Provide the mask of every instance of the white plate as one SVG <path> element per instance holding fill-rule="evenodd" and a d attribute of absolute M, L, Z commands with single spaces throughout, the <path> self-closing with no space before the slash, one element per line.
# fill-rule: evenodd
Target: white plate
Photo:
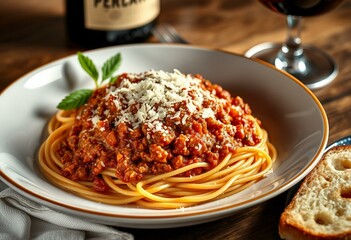
<path fill-rule="evenodd" d="M 185 45 L 140 44 L 107 48 L 86 52 L 97 64 L 101 64 L 108 58 L 118 52 L 122 53 L 123 60 L 120 72 L 139 72 L 152 69 L 170 71 L 177 69 L 184 73 L 199 73 L 213 82 L 220 84 L 235 95 L 240 95 L 251 105 L 254 115 L 260 118 L 279 154 L 274 166 L 274 173 L 242 192 L 227 198 L 188 208 L 169 210 L 154 210 L 121 206 L 113 206 L 85 200 L 60 189 L 47 182 L 38 171 L 37 162 L 37 151 L 42 139 L 43 130 L 50 116 L 55 113 L 57 103 L 68 93 L 77 88 L 92 87 L 92 82 L 79 65 L 75 55 L 51 63 L 29 73 L 14 83 L 1 94 L 0 103 L 0 176 L 4 182 L 21 194 L 33 200 L 65 213 L 82 217 L 92 221 L 111 225 L 138 228 L 162 228 L 192 225 L 221 218 L 267 200 L 285 191 L 298 182 L 316 165 L 326 145 L 328 136 L 328 121 L 322 106 L 312 92 L 294 78 L 275 69 L 269 65 L 226 52 Z"/>

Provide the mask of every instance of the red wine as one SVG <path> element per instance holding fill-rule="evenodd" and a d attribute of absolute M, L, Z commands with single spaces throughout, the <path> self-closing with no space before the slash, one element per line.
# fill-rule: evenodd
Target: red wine
<path fill-rule="evenodd" d="M 329 11 L 333 9 L 340 4 L 343 0 L 258 0 L 263 4 L 270 9 L 276 12 L 281 13 L 286 15 L 305 16 L 310 16 L 322 14 Z"/>
<path fill-rule="evenodd" d="M 66 0 L 66 27 L 69 39 L 76 43 L 86 47 L 98 47 L 121 44 L 133 43 L 145 41 L 150 36 L 155 25 L 160 11 L 160 0 L 85 0 Z"/>

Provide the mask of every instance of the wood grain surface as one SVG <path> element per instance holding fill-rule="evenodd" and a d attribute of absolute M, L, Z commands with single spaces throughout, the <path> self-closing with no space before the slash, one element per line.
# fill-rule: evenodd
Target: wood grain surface
<path fill-rule="evenodd" d="M 282 42 L 286 37 L 285 17 L 270 11 L 254 0 L 162 0 L 162 11 L 158 21 L 172 24 L 191 44 L 221 49 L 242 54 L 253 45 L 267 41 Z M 60 0 L 51 0 L 47 1 L 37 0 L 13 0 L 0 2 L 0 92 L 21 76 L 47 63 L 80 51 L 88 50 L 69 42 L 66 36 L 64 2 Z M 330 127 L 329 143 L 347 135 L 351 135 L 351 0 L 345 0 L 341 6 L 329 13 L 304 19 L 302 39 L 303 43 L 314 45 L 323 49 L 334 57 L 339 66 L 339 73 L 337 77 L 330 85 L 314 92 L 324 106 L 328 116 Z M 239 213 L 221 220 L 189 227 L 150 230 L 120 228 L 133 234 L 136 239 L 162 239 L 167 240 L 180 239 L 184 240 L 197 239 L 209 239 L 213 240 L 226 239 L 279 239 L 277 227 L 280 215 L 285 205 L 286 193 Z M 151 37 L 148 42 L 158 42 L 155 38 Z"/>

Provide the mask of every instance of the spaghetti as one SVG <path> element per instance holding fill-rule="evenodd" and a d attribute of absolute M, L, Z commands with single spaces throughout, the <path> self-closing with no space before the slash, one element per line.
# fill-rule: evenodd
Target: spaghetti
<path fill-rule="evenodd" d="M 154 209 L 164 209 L 185 207 L 225 197 L 241 191 L 261 179 L 271 171 L 273 162 L 276 157 L 276 150 L 268 140 L 267 132 L 260 126 L 261 122 L 252 116 L 250 108 L 239 97 L 233 98 L 218 85 L 214 85 L 199 75 L 184 75 L 177 71 L 170 73 L 159 71 L 151 71 L 140 74 L 122 74 L 116 83 L 96 90 L 87 104 L 77 110 L 69 111 L 60 110 L 49 122 L 48 127 L 49 136 L 39 150 L 39 164 L 42 172 L 48 180 L 59 187 L 91 200 L 113 205 L 132 204 Z"/>

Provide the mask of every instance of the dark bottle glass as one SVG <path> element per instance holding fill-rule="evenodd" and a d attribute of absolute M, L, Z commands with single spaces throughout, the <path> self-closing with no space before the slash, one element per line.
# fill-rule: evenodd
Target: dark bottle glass
<path fill-rule="evenodd" d="M 144 41 L 150 36 L 155 25 L 160 11 L 160 0 L 74 0 L 65 0 L 66 14 L 66 27 L 69 39 L 78 44 L 85 47 L 100 47 L 114 45 L 140 42 Z"/>

